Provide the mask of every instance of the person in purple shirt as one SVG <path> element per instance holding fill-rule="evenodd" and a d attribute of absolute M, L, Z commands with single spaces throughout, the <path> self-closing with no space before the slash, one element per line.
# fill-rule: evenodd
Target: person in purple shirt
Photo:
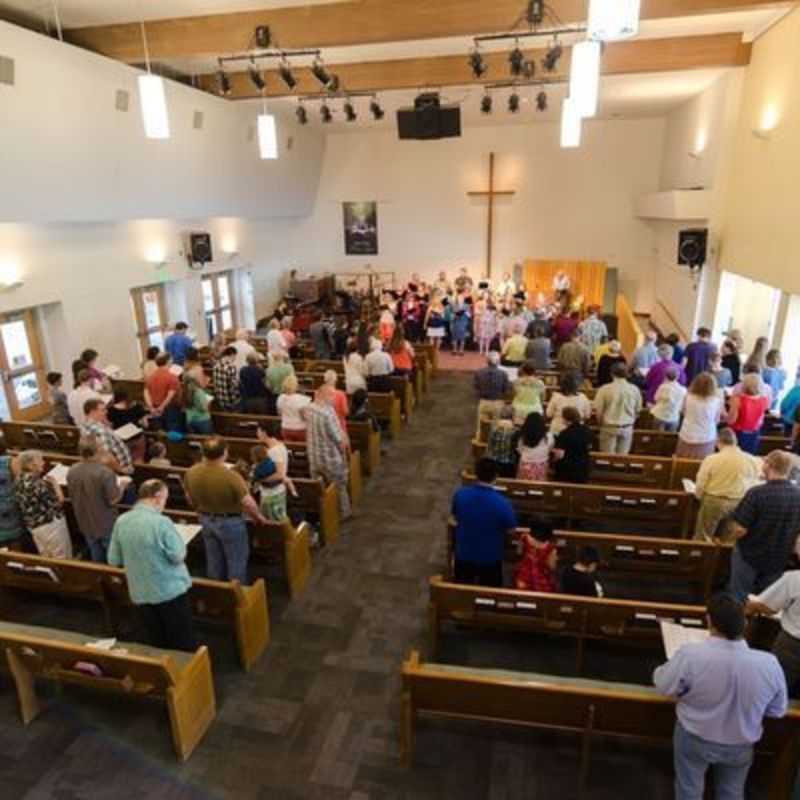
<path fill-rule="evenodd" d="M 710 636 L 707 641 L 686 644 L 679 648 L 669 661 L 656 669 L 653 676 L 655 687 L 661 694 L 675 698 L 677 703 L 674 737 L 675 800 L 703 800 L 706 772 L 713 769 L 716 795 L 719 800 L 745 797 L 745 785 L 753 757 L 754 745 L 762 738 L 764 717 L 783 717 L 788 707 L 787 688 L 784 674 L 775 656 L 770 653 L 750 649 L 743 637 L 745 629 L 744 607 L 731 594 L 721 593 L 711 597 L 707 610 Z"/>
<path fill-rule="evenodd" d="M 687 382 L 690 383 L 699 374 L 703 372 L 709 371 L 711 356 L 717 349 L 711 341 L 711 332 L 708 328 L 702 327 L 697 330 L 697 340 L 689 344 L 684 352 L 683 365 L 685 369 Z"/>
<path fill-rule="evenodd" d="M 673 348 L 667 344 L 663 344 L 658 347 L 658 353 L 659 359 L 648 371 L 645 381 L 645 398 L 647 403 L 651 404 L 655 402 L 655 395 L 661 384 L 665 381 L 667 370 L 676 365 L 673 359 Z M 679 375 L 677 379 L 680 384 L 685 386 L 687 382 L 685 373 L 682 367 L 678 366 Z"/>

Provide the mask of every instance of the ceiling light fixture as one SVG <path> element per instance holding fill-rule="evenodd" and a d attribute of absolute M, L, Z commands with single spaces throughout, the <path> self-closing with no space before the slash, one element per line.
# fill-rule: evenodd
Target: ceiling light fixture
<path fill-rule="evenodd" d="M 138 76 L 138 85 L 141 111 L 146 138 L 155 139 L 168 139 L 170 135 L 169 123 L 164 81 L 162 77 L 151 74 L 151 69 L 148 46 L 144 21 L 140 23 L 142 35 L 147 74 Z"/>
<path fill-rule="evenodd" d="M 479 79 L 488 72 L 488 67 L 483 58 L 477 46 L 470 55 L 469 62 L 473 75 L 477 79 Z"/>
<path fill-rule="evenodd" d="M 515 114 L 519 112 L 520 108 L 520 99 L 519 95 L 514 91 L 509 97 L 508 104 L 508 108 L 509 112 Z"/>
<path fill-rule="evenodd" d="M 561 58 L 563 54 L 563 48 L 559 42 L 556 39 L 548 50 L 541 62 L 543 71 L 551 73 L 556 71 Z"/>
<path fill-rule="evenodd" d="M 483 114 L 488 115 L 492 114 L 493 100 L 492 96 L 488 92 L 481 98 L 481 105 L 480 109 Z"/>
<path fill-rule="evenodd" d="M 297 80 L 292 73 L 288 62 L 286 59 L 282 59 L 278 69 L 280 77 L 289 90 L 293 90 L 297 84 Z"/>
<path fill-rule="evenodd" d="M 574 101 L 577 112 L 584 118 L 594 117 L 597 112 L 599 93 L 601 45 L 599 41 L 584 41 L 575 45 L 572 50 L 572 59 L 569 94 L 570 99 Z"/>
<path fill-rule="evenodd" d="M 331 110 L 327 104 L 323 103 L 320 108 L 320 113 L 323 124 L 328 124 L 332 122 L 332 114 Z"/>
<path fill-rule="evenodd" d="M 379 121 L 383 119 L 385 114 L 376 97 L 370 102 L 370 111 L 375 121 Z"/>
<path fill-rule="evenodd" d="M 354 106 L 350 100 L 348 99 L 344 104 L 343 108 L 347 122 L 355 122 L 357 119 L 357 114 Z"/>
<path fill-rule="evenodd" d="M 537 111 L 542 112 L 546 111 L 548 107 L 548 97 L 546 91 L 540 91 L 536 97 L 536 105 Z"/>
<path fill-rule="evenodd" d="M 512 51 L 509 56 L 510 71 L 512 76 L 517 77 L 523 75 L 525 68 L 525 57 L 521 49 L 517 46 Z"/>
<path fill-rule="evenodd" d="M 589 8 L 588 35 L 590 39 L 600 41 L 613 41 L 635 37 L 639 32 L 640 0 L 590 0 Z"/>
<path fill-rule="evenodd" d="M 277 135 L 275 117 L 271 114 L 267 113 L 266 104 L 265 102 L 262 113 L 257 117 L 257 128 L 260 156 L 262 160 L 275 160 L 279 158 L 278 150 Z"/>
<path fill-rule="evenodd" d="M 308 122 L 308 116 L 306 108 L 300 103 L 297 107 L 295 112 L 297 120 L 300 125 L 306 125 Z"/>
<path fill-rule="evenodd" d="M 316 58 L 312 64 L 311 71 L 314 76 L 321 85 L 327 90 L 332 93 L 338 91 L 340 84 L 339 77 L 328 72 L 320 58 Z"/>
<path fill-rule="evenodd" d="M 221 67 L 216 74 L 216 80 L 218 93 L 223 96 L 229 96 L 231 93 L 231 83 L 229 77 Z"/>
<path fill-rule="evenodd" d="M 257 91 L 261 92 L 265 89 L 266 83 L 262 75 L 257 68 L 254 61 L 252 62 L 248 69 L 249 79 Z"/>
<path fill-rule="evenodd" d="M 561 148 L 575 148 L 580 147 L 582 127 L 582 118 L 576 106 L 575 101 L 568 97 L 563 100 L 562 109 L 561 132 Z"/>

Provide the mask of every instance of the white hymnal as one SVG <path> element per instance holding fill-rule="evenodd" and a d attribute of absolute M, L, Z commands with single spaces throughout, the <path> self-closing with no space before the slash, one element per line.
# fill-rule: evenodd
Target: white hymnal
<path fill-rule="evenodd" d="M 183 367 L 177 364 L 174 364 L 169 367 L 169 371 L 174 375 L 178 377 L 182 375 L 183 371 Z"/>
<path fill-rule="evenodd" d="M 667 658 L 671 659 L 676 652 L 684 645 L 689 643 L 706 641 L 710 635 L 708 629 L 688 628 L 681 625 L 664 621 L 660 622 L 664 646 Z"/>
<path fill-rule="evenodd" d="M 51 477 L 61 486 L 67 486 L 67 474 L 69 469 L 65 464 L 57 464 L 48 472 L 46 477 Z"/>
<path fill-rule="evenodd" d="M 127 441 L 143 433 L 142 429 L 132 423 L 127 424 L 122 426 L 114 431 L 122 440 Z"/>
<path fill-rule="evenodd" d="M 107 639 L 102 639 L 91 642 L 87 642 L 85 646 L 90 648 L 107 651 L 111 651 L 115 646 L 117 641 L 116 638 L 109 638 Z"/>
<path fill-rule="evenodd" d="M 132 482 L 133 479 L 129 476 L 117 476 L 117 485 L 119 490 L 124 493 L 127 488 Z"/>
<path fill-rule="evenodd" d="M 682 479 L 682 483 L 684 491 L 688 494 L 695 495 L 696 491 L 696 486 L 695 482 L 689 479 L 685 478 Z"/>
<path fill-rule="evenodd" d="M 501 366 L 500 369 L 506 373 L 509 379 L 513 383 L 518 379 L 519 369 L 515 367 L 507 367 Z"/>
<path fill-rule="evenodd" d="M 187 546 L 199 533 L 202 529 L 202 525 L 184 524 L 176 524 L 175 527 Z"/>

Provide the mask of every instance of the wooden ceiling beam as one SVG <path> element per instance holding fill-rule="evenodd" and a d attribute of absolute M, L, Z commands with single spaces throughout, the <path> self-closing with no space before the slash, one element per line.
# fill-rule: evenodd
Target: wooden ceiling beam
<path fill-rule="evenodd" d="M 154 59 L 205 57 L 245 52 L 251 45 L 256 25 L 268 25 L 282 48 L 329 48 L 487 34 L 508 31 L 526 7 L 524 0 L 349 0 L 345 2 L 151 21 L 146 24 L 150 56 Z M 138 22 L 66 30 L 66 39 L 72 43 L 121 61 L 138 62 L 143 60 L 142 36 Z M 781 6 L 773 0 L 642 0 L 641 17 L 645 20 L 673 18 Z M 580 23 L 586 19 L 587 0 L 549 0 L 549 4 L 565 24 Z"/>
<path fill-rule="evenodd" d="M 743 43 L 738 33 L 692 37 L 683 37 L 652 40 L 635 40 L 610 44 L 604 49 L 601 71 L 606 75 L 616 75 L 710 68 L 746 66 L 750 62 L 751 44 Z M 501 82 L 509 79 L 508 53 L 491 53 L 484 56 L 490 71 L 479 81 L 471 73 L 466 56 L 446 56 L 336 65 L 329 70 L 339 76 L 343 87 L 352 92 L 397 90 Z M 276 70 L 265 70 L 267 96 L 300 96 L 321 93 L 321 88 L 308 69 L 297 69 L 292 72 L 299 83 L 291 92 L 280 79 Z M 231 81 L 231 99 L 246 99 L 259 97 L 246 72 L 228 73 Z M 568 73 L 571 49 L 566 47 L 558 72 L 550 76 L 554 80 L 563 79 Z M 215 75 L 202 75 L 199 87 L 216 93 Z M 545 50 L 525 51 L 539 63 Z"/>

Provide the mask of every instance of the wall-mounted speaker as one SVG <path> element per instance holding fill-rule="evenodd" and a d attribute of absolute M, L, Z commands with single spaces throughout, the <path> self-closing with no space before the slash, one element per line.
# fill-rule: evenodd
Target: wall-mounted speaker
<path fill-rule="evenodd" d="M 688 266 L 692 268 L 699 268 L 706 264 L 708 243 L 708 229 L 691 229 L 679 231 L 678 254 L 678 264 Z"/>
<path fill-rule="evenodd" d="M 212 247 L 210 234 L 206 233 L 189 233 L 189 251 L 191 263 L 203 265 L 213 261 Z"/>

